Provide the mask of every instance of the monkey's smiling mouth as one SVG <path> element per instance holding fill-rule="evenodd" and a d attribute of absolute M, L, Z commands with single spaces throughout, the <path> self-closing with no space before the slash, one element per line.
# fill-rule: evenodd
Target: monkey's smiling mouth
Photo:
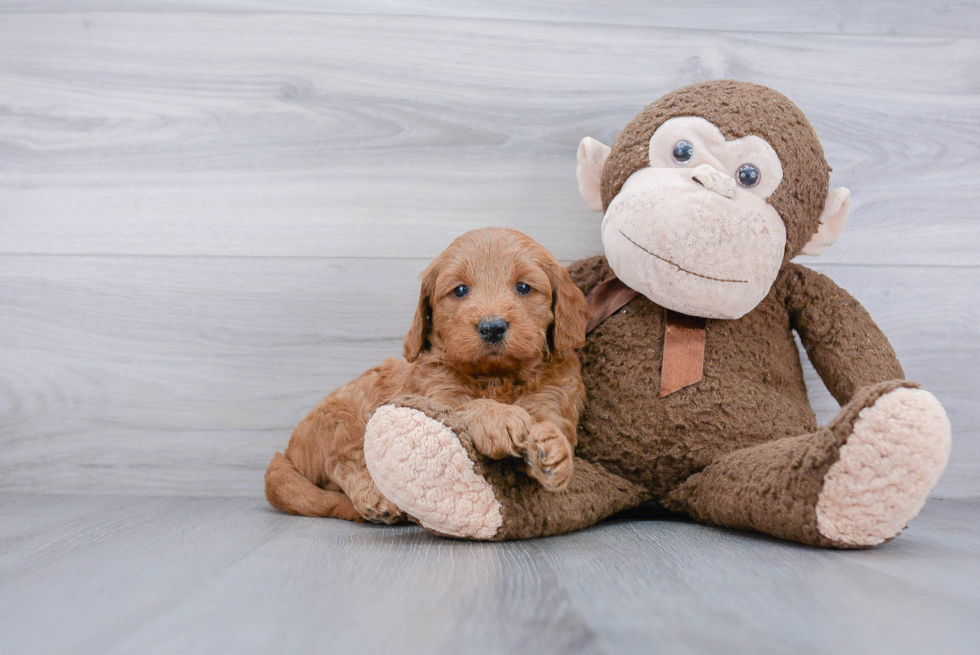
<path fill-rule="evenodd" d="M 636 247 L 655 258 L 672 266 L 683 272 L 705 279 L 714 281 L 734 283 L 748 283 L 748 280 L 732 279 L 727 279 L 717 278 L 705 275 L 686 269 L 675 263 L 650 251 L 624 233 L 622 230 L 618 230 L 620 234 Z"/>

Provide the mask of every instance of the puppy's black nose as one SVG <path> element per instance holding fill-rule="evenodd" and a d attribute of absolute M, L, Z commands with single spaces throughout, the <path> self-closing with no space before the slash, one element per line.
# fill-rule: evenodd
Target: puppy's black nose
<path fill-rule="evenodd" d="M 498 317 L 489 317 L 481 320 L 477 325 L 477 329 L 482 339 L 489 343 L 496 343 L 502 340 L 509 326 L 507 322 L 503 319 Z"/>

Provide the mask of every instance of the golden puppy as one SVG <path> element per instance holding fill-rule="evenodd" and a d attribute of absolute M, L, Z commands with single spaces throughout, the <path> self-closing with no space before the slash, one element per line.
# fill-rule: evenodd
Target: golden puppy
<path fill-rule="evenodd" d="M 276 453 L 266 473 L 266 495 L 270 504 L 287 513 L 392 523 L 405 516 L 378 492 L 364 464 L 363 443 L 366 424 L 378 407 L 407 394 L 420 394 L 455 409 L 480 452 L 491 457 L 524 456 L 530 474 L 549 490 L 563 490 L 571 473 L 577 421 L 586 399 L 576 349 L 583 345 L 588 312 L 585 298 L 551 254 L 524 234 L 511 229 L 489 228 L 469 232 L 458 238 L 425 269 L 415 318 L 404 344 L 404 359 L 390 359 L 332 393 L 297 426 L 284 454 Z"/>

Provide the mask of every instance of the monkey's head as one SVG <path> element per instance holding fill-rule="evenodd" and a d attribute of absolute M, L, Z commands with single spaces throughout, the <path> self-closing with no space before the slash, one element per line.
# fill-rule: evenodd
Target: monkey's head
<path fill-rule="evenodd" d="M 623 131 L 611 148 L 587 136 L 579 145 L 577 174 L 581 195 L 592 209 L 604 212 L 601 231 L 606 257 L 619 279 L 662 306 L 686 314 L 711 318 L 736 319 L 749 312 L 766 297 L 781 267 L 798 254 L 818 255 L 836 240 L 846 223 L 851 193 L 843 187 L 828 191 L 829 169 L 816 133 L 799 108 L 775 90 L 749 83 L 724 80 L 693 85 L 674 91 L 644 109 Z"/>

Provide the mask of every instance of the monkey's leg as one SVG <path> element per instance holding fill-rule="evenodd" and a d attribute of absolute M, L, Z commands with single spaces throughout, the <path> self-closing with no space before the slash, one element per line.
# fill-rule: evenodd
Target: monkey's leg
<path fill-rule="evenodd" d="M 369 421 L 365 435 L 365 458 L 373 479 L 384 495 L 425 528 L 445 536 L 494 541 L 560 534 L 587 527 L 611 515 L 649 499 L 649 494 L 643 489 L 588 462 L 576 458 L 568 487 L 562 492 L 549 492 L 526 473 L 524 461 L 517 459 L 491 460 L 478 455 L 458 416 L 424 397 L 412 396 L 381 407 Z"/>
<path fill-rule="evenodd" d="M 919 511 L 946 466 L 950 448 L 950 425 L 942 407 L 933 395 L 906 381 L 890 381 L 860 389 L 829 425 L 811 434 L 774 441 L 726 454 L 687 480 L 662 502 L 667 508 L 687 514 L 700 521 L 726 527 L 756 531 L 816 546 L 851 548 L 874 546 L 896 536 Z"/>

